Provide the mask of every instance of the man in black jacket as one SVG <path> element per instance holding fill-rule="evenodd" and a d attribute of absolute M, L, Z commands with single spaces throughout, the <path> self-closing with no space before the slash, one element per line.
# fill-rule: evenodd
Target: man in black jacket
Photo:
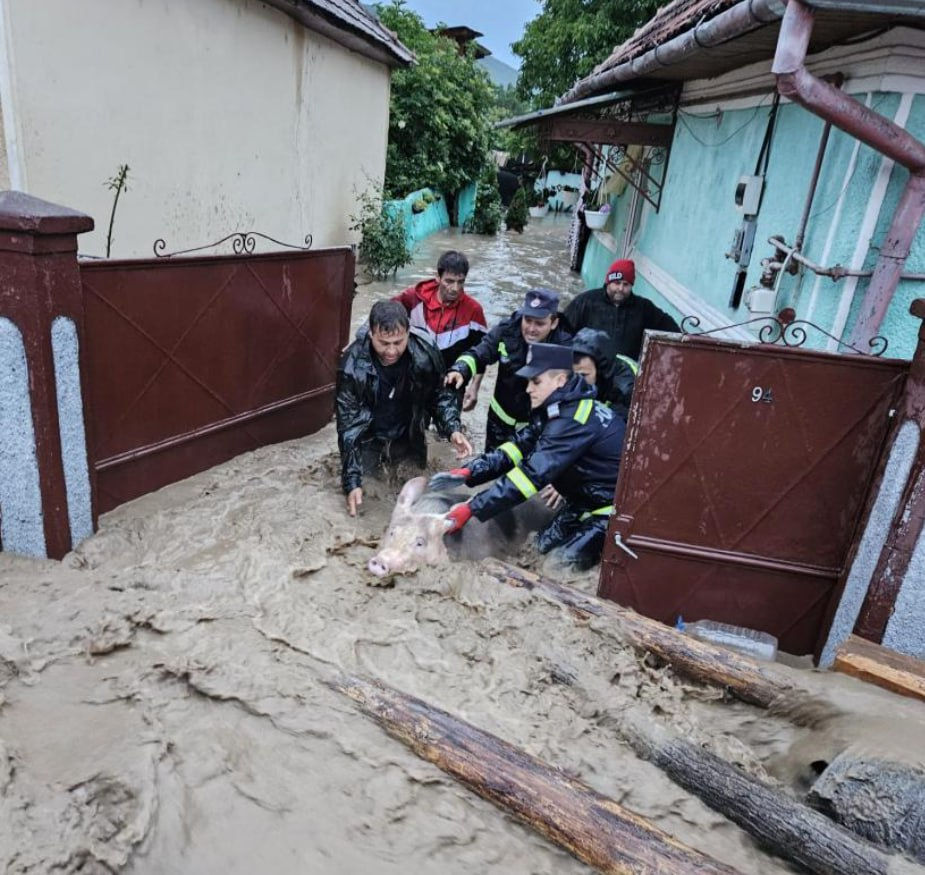
<path fill-rule="evenodd" d="M 447 374 L 446 384 L 458 390 L 463 387 L 469 379 L 484 372 L 489 365 L 498 362 L 498 374 L 487 418 L 485 451 L 493 449 L 512 437 L 516 429 L 528 423 L 530 410 L 529 399 L 526 393 L 527 380 L 516 372 L 525 364 L 529 345 L 537 343 L 567 344 L 571 335 L 559 326 L 558 295 L 549 289 L 534 289 L 526 293 L 524 305 L 507 319 L 495 325 L 477 345 L 458 358 Z"/>
<path fill-rule="evenodd" d="M 549 524 L 537 534 L 537 547 L 543 554 L 556 549 L 558 557 L 584 570 L 600 560 L 613 500 L 624 440 L 625 420 L 594 398 L 594 391 L 581 376 L 572 373 L 572 348 L 547 344 L 533 344 L 525 367 L 518 374 L 529 380 L 528 390 L 532 411 L 529 425 L 518 431 L 512 440 L 468 463 L 466 467 L 448 472 L 472 487 L 498 478 L 494 484 L 468 501 L 453 507 L 446 516 L 447 534 L 459 530 L 474 516 L 483 521 L 528 499 L 551 483 L 566 503 Z"/>
<path fill-rule="evenodd" d="M 355 516 L 363 498 L 362 477 L 364 473 L 374 473 L 383 463 L 392 465 L 409 458 L 423 467 L 426 463 L 426 424 L 428 415 L 433 418 L 441 435 L 449 439 L 460 458 L 472 453 L 472 446 L 461 431 L 458 395 L 443 385 L 444 367 L 439 350 L 428 341 L 410 332 L 407 311 L 395 301 L 379 301 L 370 310 L 368 331 L 360 333 L 343 355 L 337 374 L 336 407 L 338 441 L 342 463 L 342 485 L 350 515 Z"/>
<path fill-rule="evenodd" d="M 618 259 L 612 263 L 605 276 L 605 281 L 602 287 L 583 292 L 571 301 L 564 312 L 565 321 L 573 333 L 583 328 L 591 328 L 605 332 L 611 339 L 613 346 L 610 354 L 627 356 L 637 362 L 640 357 L 644 332 L 648 330 L 679 332 L 680 328 L 674 319 L 650 301 L 633 293 L 633 285 L 635 281 L 635 263 L 628 259 Z"/>

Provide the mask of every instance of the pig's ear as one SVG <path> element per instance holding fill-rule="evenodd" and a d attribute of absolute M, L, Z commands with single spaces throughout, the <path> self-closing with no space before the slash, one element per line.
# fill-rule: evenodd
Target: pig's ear
<path fill-rule="evenodd" d="M 407 481 L 403 487 L 398 497 L 397 506 L 408 511 L 412 506 L 424 492 L 427 480 L 424 476 L 420 476 Z"/>

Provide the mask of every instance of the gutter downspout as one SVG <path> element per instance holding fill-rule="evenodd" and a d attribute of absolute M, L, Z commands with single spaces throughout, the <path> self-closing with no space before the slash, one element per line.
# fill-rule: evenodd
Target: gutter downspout
<path fill-rule="evenodd" d="M 894 214 L 891 226 L 884 239 L 852 336 L 852 345 L 867 346 L 879 330 L 898 284 L 913 241 L 925 212 L 925 145 L 900 127 L 833 86 L 811 74 L 805 65 L 813 23 L 813 11 L 800 0 L 789 0 L 783 19 L 772 69 L 780 94 L 841 129 L 909 170 L 910 175 Z"/>

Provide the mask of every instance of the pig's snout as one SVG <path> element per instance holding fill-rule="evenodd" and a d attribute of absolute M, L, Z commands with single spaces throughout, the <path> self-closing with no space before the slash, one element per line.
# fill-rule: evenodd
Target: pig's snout
<path fill-rule="evenodd" d="M 389 573 L 389 569 L 386 563 L 378 556 L 373 556 L 368 562 L 367 567 L 370 572 L 378 577 L 383 577 Z"/>

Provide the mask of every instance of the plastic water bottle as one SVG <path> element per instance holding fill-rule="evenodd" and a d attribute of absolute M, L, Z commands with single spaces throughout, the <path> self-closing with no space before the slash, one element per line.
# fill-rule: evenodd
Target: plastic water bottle
<path fill-rule="evenodd" d="M 701 640 L 729 648 L 753 658 L 769 661 L 775 661 L 778 643 L 776 637 L 761 631 L 710 620 L 701 620 L 687 624 L 680 615 L 676 623 L 676 628 Z"/>

